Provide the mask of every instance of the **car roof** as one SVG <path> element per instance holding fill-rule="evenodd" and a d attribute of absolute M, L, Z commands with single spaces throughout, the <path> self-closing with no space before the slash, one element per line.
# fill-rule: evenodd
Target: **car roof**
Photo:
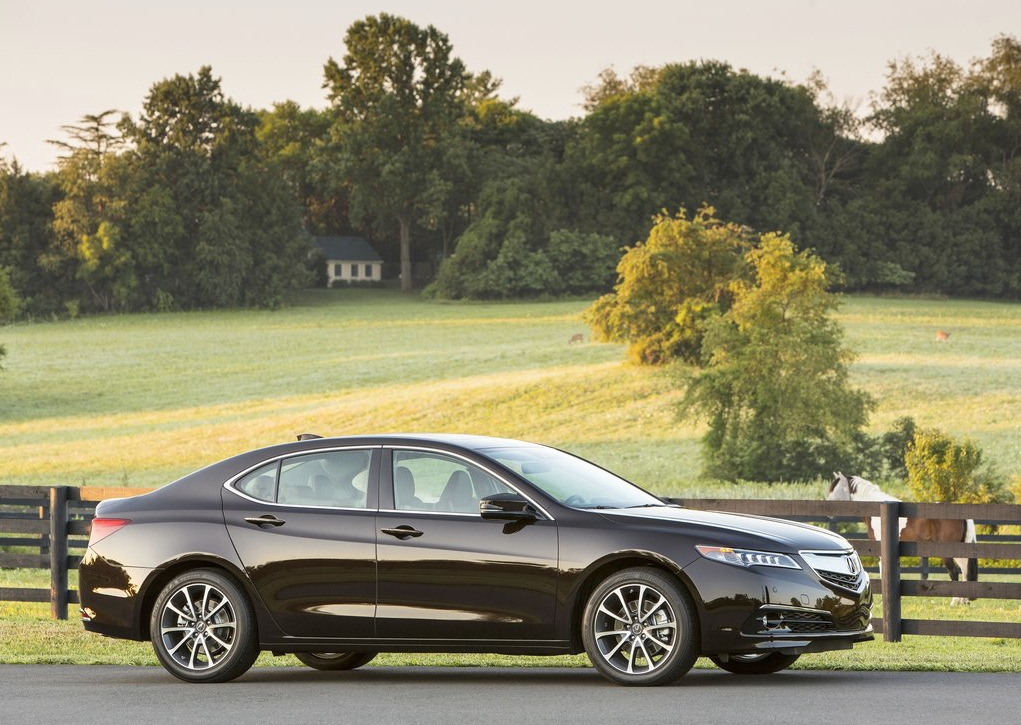
<path fill-rule="evenodd" d="M 389 433 L 369 435 L 326 437 L 306 440 L 309 448 L 317 448 L 326 445 L 348 445 L 436 444 L 480 451 L 494 448 L 527 447 L 539 446 L 539 444 L 513 439 L 471 434 L 435 433 Z"/>

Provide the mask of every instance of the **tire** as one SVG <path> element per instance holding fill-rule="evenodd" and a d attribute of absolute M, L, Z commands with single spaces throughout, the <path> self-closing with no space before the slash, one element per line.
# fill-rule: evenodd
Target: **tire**
<path fill-rule="evenodd" d="M 693 603 L 677 579 L 661 571 L 647 568 L 632 568 L 615 573 L 598 585 L 589 598 L 583 614 L 582 637 L 586 652 L 593 665 L 604 677 L 618 684 L 634 686 L 654 686 L 673 682 L 690 670 L 699 654 L 700 640 L 697 617 Z"/>
<path fill-rule="evenodd" d="M 799 659 L 799 655 L 788 655 L 777 652 L 770 653 L 739 655 L 730 655 L 726 662 L 717 656 L 710 656 L 709 659 L 720 668 L 737 675 L 759 675 L 772 674 L 788 668 Z"/>
<path fill-rule="evenodd" d="M 150 618 L 150 636 L 157 658 L 170 673 L 182 680 L 194 683 L 216 683 L 230 681 L 245 673 L 253 664 L 259 653 L 254 614 L 246 593 L 228 576 L 213 569 L 196 569 L 177 576 L 164 587 L 157 599 Z"/>
<path fill-rule="evenodd" d="M 352 670 L 362 666 L 374 659 L 377 653 L 372 652 L 366 653 L 350 652 L 322 653 L 303 652 L 294 654 L 306 666 L 319 670 L 330 671 Z"/>

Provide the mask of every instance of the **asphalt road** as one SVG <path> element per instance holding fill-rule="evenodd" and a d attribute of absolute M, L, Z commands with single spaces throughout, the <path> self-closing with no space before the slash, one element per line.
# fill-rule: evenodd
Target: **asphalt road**
<path fill-rule="evenodd" d="M 672 723 L 715 724 L 823 723 L 833 725 L 881 722 L 899 725 L 1009 722 L 1015 716 L 1021 676 L 1012 674 L 792 671 L 765 677 L 740 677 L 713 670 L 694 670 L 673 686 L 657 688 L 624 688 L 607 683 L 590 669 L 560 669 L 372 667 L 349 673 L 325 673 L 303 668 L 255 668 L 232 684 L 188 686 L 157 667 L 0 665 L 0 722 L 9 725 L 60 723 L 89 724 L 208 723 L 241 723 L 245 725 L 311 723 L 413 725 L 464 723 L 587 723 Z"/>

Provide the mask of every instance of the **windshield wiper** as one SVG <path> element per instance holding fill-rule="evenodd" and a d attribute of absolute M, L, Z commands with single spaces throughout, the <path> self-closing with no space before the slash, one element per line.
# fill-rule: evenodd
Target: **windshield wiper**
<path fill-rule="evenodd" d="M 624 507 L 628 509 L 641 508 L 654 507 L 658 507 L 669 506 L 665 503 L 646 503 L 644 504 L 640 504 Z"/>

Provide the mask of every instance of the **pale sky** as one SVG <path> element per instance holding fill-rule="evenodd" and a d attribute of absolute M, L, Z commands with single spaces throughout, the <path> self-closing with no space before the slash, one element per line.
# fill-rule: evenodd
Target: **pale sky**
<path fill-rule="evenodd" d="M 431 24 L 449 36 L 455 53 L 473 73 L 488 70 L 503 81 L 501 97 L 519 97 L 519 107 L 551 120 L 582 115 L 580 90 L 608 66 L 625 76 L 636 66 L 714 59 L 766 76 L 802 81 L 817 67 L 828 80 L 836 98 L 858 101 L 862 111 L 869 109 L 870 93 L 882 89 L 889 61 L 936 51 L 963 64 L 989 54 L 992 40 L 1001 33 L 1021 37 L 1021 0 L 735 0 L 514 0 L 506 2 L 475 0 L 285 0 L 271 3 L 260 0 L 0 0 L 0 142 L 6 142 L 0 153 L 34 172 L 52 169 L 57 150 L 45 140 L 65 138 L 59 127 L 111 108 L 137 115 L 150 86 L 166 77 L 197 72 L 202 65 L 211 65 L 226 94 L 243 105 L 266 109 L 276 101 L 293 100 L 305 107 L 325 107 L 322 67 L 329 57 L 342 60 L 344 35 L 351 22 L 382 11 L 406 17 L 422 27 Z"/>

